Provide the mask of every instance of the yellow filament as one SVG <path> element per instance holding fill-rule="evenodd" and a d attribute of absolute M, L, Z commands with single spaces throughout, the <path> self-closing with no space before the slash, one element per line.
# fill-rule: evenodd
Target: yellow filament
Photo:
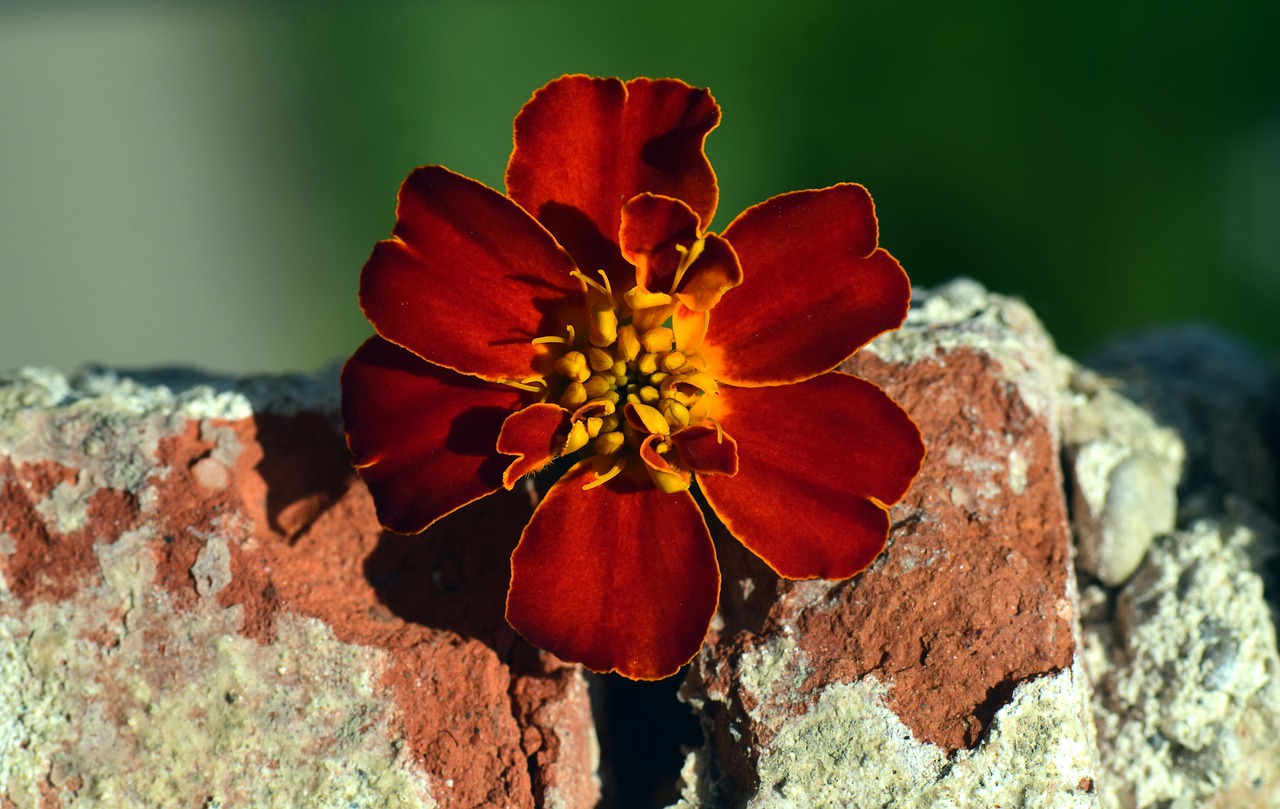
<path fill-rule="evenodd" d="M 604 283 L 602 285 L 590 278 L 579 270 L 575 269 L 569 275 L 576 277 L 581 281 L 589 288 L 593 289 L 605 297 L 608 302 L 610 308 L 616 308 L 615 302 L 608 277 L 603 269 L 599 269 L 598 271 Z"/>
<path fill-rule="evenodd" d="M 544 378 L 534 376 L 521 381 L 509 380 L 502 380 L 501 384 L 507 385 L 524 391 L 535 392 L 546 389 L 547 384 Z"/>
<path fill-rule="evenodd" d="M 705 239 L 697 239 L 691 249 L 678 244 L 674 248 L 681 254 L 682 258 L 676 270 L 671 287 L 670 294 L 674 295 L 685 273 L 703 252 L 705 245 Z"/>
<path fill-rule="evenodd" d="M 568 337 L 567 338 L 556 336 L 547 336 L 536 338 L 532 340 L 532 344 L 563 344 L 571 346 L 574 344 L 575 336 L 575 332 L 572 325 L 566 325 Z"/>
<path fill-rule="evenodd" d="M 585 491 L 600 486 L 619 474 L 626 465 L 627 459 L 624 455 L 616 461 L 610 470 L 603 475 L 599 475 L 592 481 L 581 488 Z"/>
<path fill-rule="evenodd" d="M 715 426 L 717 433 L 717 443 L 722 445 L 724 435 L 723 430 L 719 422 L 715 418 L 708 416 L 704 416 L 703 421 L 710 421 Z"/>

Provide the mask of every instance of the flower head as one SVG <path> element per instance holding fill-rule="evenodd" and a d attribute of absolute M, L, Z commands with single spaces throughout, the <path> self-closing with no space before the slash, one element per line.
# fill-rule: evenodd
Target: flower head
<path fill-rule="evenodd" d="M 920 433 L 903 411 L 873 384 L 833 370 L 873 336 L 901 325 L 909 303 L 909 282 L 896 260 L 879 247 L 875 211 L 866 189 L 852 183 L 777 196 L 745 211 L 719 234 L 708 230 L 718 199 L 716 179 L 702 148 L 720 118 L 711 94 L 674 80 L 620 80 L 566 76 L 539 90 L 518 115 L 505 195 L 436 165 L 416 169 L 401 187 L 394 235 L 376 246 L 361 275 L 360 305 L 378 333 L 357 350 L 342 372 L 343 412 L 350 447 L 386 528 L 409 534 L 564 457 L 577 461 L 539 503 L 513 554 L 507 621 L 534 644 L 592 669 L 651 679 L 672 674 L 698 651 L 718 601 L 719 572 L 706 521 L 689 489 L 696 485 L 733 535 L 785 578 L 848 578 L 867 566 L 885 547 L 889 505 L 903 497 L 924 458 Z"/>

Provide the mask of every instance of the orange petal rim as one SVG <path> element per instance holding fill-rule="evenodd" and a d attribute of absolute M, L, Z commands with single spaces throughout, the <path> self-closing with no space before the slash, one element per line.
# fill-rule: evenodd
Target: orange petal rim
<path fill-rule="evenodd" d="M 720 388 L 727 409 L 723 427 L 736 437 L 739 465 L 736 477 L 699 476 L 699 484 L 711 506 L 737 539 L 785 578 L 848 578 L 868 566 L 884 548 L 889 524 L 887 506 L 903 497 L 923 461 L 924 448 L 920 432 L 904 411 L 876 386 L 864 380 L 839 373 L 828 373 L 798 384 L 773 388 Z M 794 525 L 794 514 L 807 515 L 802 529 Z"/>
<path fill-rule="evenodd" d="M 495 444 L 507 415 L 519 405 L 518 391 L 439 368 L 376 336 L 366 341 L 347 362 L 341 374 L 342 410 L 348 444 L 354 456 L 354 463 L 372 493 L 381 525 L 400 533 L 417 533 L 452 511 L 499 489 L 508 459 L 496 453 Z"/>
<path fill-rule="evenodd" d="M 743 283 L 720 301 L 707 340 L 718 367 L 711 369 L 718 380 L 741 386 L 777 385 L 800 381 L 830 371 L 878 334 L 901 326 L 910 304 L 910 283 L 896 259 L 876 246 L 877 228 L 873 203 L 862 185 L 843 184 L 820 190 L 801 191 L 774 197 L 742 213 L 723 233 L 736 252 L 743 270 Z M 764 333 L 760 324 L 772 320 L 777 322 Z"/>
<path fill-rule="evenodd" d="M 569 661 L 577 661 L 596 672 L 615 671 L 632 679 L 658 680 L 677 672 L 699 650 L 717 605 L 720 579 L 715 552 L 703 517 L 689 492 L 664 494 L 643 477 L 621 474 L 588 491 L 581 488 L 597 478 L 591 460 L 580 462 L 550 490 L 537 509 L 512 556 L 512 579 L 506 607 L 507 621 L 531 643 Z"/>
<path fill-rule="evenodd" d="M 625 83 L 618 79 L 572 75 L 556 79 L 537 91 L 519 113 L 514 124 L 514 148 L 506 172 L 506 187 L 511 198 L 540 220 L 560 240 L 584 271 L 607 270 L 617 289 L 626 290 L 632 283 L 617 246 L 622 203 L 640 193 L 651 192 L 684 200 L 698 213 L 703 229 L 710 223 L 718 202 L 717 180 L 703 149 L 706 136 L 720 121 L 720 110 L 709 92 L 677 80 L 637 78 Z"/>
<path fill-rule="evenodd" d="M 582 305 L 581 286 L 569 275 L 575 265 L 545 229 L 510 200 L 482 184 L 436 165 L 415 170 L 401 186 L 394 237 L 377 244 L 360 277 L 360 302 L 366 316 L 382 337 L 438 365 L 494 381 L 526 378 L 535 372 L 535 359 L 542 351 L 530 342 L 541 335 L 563 333 L 566 307 Z"/>

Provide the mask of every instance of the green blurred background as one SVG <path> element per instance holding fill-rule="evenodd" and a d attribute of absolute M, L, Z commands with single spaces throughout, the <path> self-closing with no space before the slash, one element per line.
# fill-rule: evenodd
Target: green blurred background
<path fill-rule="evenodd" d="M 438 162 L 500 188 L 514 114 L 537 86 L 562 73 L 675 76 L 712 88 L 725 113 L 707 148 L 721 180 L 720 228 L 741 209 L 777 193 L 853 179 L 869 186 L 877 201 L 883 241 L 922 286 L 965 274 L 1032 303 L 1064 350 L 1079 355 L 1115 334 L 1158 322 L 1208 319 L 1277 350 L 1280 339 L 1280 2 L 876 3 L 576 2 L 191 3 L 8 3 L 0 16 L 0 368 L 42 363 L 69 370 L 89 361 L 129 365 L 181 362 L 224 371 L 308 370 L 342 358 L 369 332 L 354 300 L 358 271 L 374 241 L 390 232 L 396 187 L 413 165 Z"/>

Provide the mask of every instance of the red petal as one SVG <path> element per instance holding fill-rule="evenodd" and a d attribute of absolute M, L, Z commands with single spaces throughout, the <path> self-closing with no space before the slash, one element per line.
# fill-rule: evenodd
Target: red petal
<path fill-rule="evenodd" d="M 872 383 L 843 373 L 828 373 L 794 385 L 772 388 L 720 388 L 724 426 L 738 441 L 739 472 L 735 477 L 699 476 L 699 484 L 715 512 L 738 539 L 785 578 L 848 578 L 868 565 L 883 549 L 888 527 L 887 505 L 896 502 L 905 494 L 923 459 L 924 449 L 919 430 L 902 409 Z"/>
<path fill-rule="evenodd" d="M 623 209 L 620 236 L 623 254 L 636 268 L 636 283 L 647 291 L 668 294 L 677 293 L 681 302 L 694 311 L 706 311 L 715 306 L 725 292 L 741 283 L 742 271 L 732 247 L 722 237 L 708 233 L 699 245 L 698 216 L 683 201 L 651 194 L 642 194 L 630 200 Z M 695 259 L 676 284 L 677 269 L 692 249 L 698 251 Z"/>
<path fill-rule="evenodd" d="M 737 474 L 739 465 L 736 440 L 710 424 L 702 423 L 681 429 L 671 436 L 671 440 L 683 465 L 701 475 L 708 474 L 733 476 Z"/>
<path fill-rule="evenodd" d="M 575 266 L 546 230 L 507 198 L 480 183 L 435 165 L 414 170 L 401 187 L 394 238 L 379 243 L 362 271 L 360 286 L 361 307 L 381 336 L 438 365 L 491 380 L 522 379 L 534 374 L 534 359 L 543 352 L 529 342 L 539 336 L 564 334 L 564 308 L 582 306 L 581 285 L 569 275 Z"/>
<path fill-rule="evenodd" d="M 565 660 L 579 662 L 597 672 L 615 671 L 634 679 L 658 679 L 673 674 L 698 652 L 717 604 L 720 578 L 714 548 L 701 513 L 688 491 L 664 495 L 641 474 L 640 481 L 625 473 L 596 488 L 583 492 L 582 485 L 596 478 L 591 460 L 577 464 L 542 500 L 512 556 L 512 578 L 506 611 L 508 622 L 529 641 Z"/>
<path fill-rule="evenodd" d="M 796 192 L 778 196 L 745 211 L 723 233 L 736 252 L 744 272 L 744 283 L 719 303 L 708 339 L 708 356 L 716 362 L 713 372 L 718 379 L 733 384 L 756 386 L 796 382 L 831 370 L 875 336 L 900 326 L 909 307 L 910 283 L 898 262 L 884 251 L 876 249 L 877 227 L 872 199 L 861 185 L 843 184 L 821 190 Z"/>
<path fill-rule="evenodd" d="M 504 454 L 517 456 L 503 474 L 503 485 L 508 489 L 512 489 L 519 478 L 540 469 L 558 457 L 568 430 L 570 413 L 559 405 L 541 403 L 531 405 L 507 417 L 497 439 L 497 451 Z"/>
<path fill-rule="evenodd" d="M 365 342 L 345 364 L 341 379 L 343 420 L 356 467 L 372 493 L 380 522 L 392 531 L 415 534 L 447 514 L 498 489 L 509 460 L 498 454 L 494 447 L 506 416 L 519 405 L 518 392 L 514 388 L 488 383 L 426 363 L 414 355 L 376 336 Z"/>
<path fill-rule="evenodd" d="M 677 80 L 639 78 L 628 82 L 577 75 L 559 78 L 537 91 L 515 119 L 515 146 L 505 175 L 509 196 L 537 217 L 562 243 L 585 271 L 606 268 L 621 291 L 631 286 L 617 246 L 622 203 L 646 190 L 686 201 L 698 213 L 703 229 L 711 222 L 718 196 L 715 176 L 703 150 L 706 135 L 719 123 L 719 108 L 707 90 L 697 89 Z"/>

